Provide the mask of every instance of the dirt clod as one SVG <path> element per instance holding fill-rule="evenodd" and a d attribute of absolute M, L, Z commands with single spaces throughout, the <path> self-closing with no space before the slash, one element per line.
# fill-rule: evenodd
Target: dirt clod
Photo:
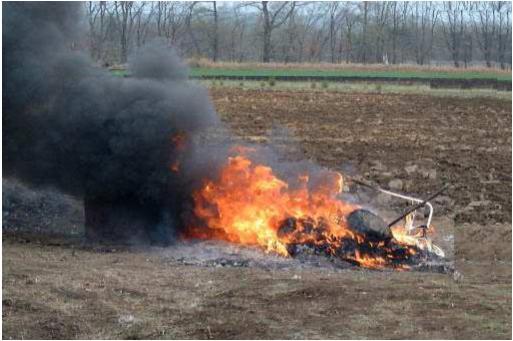
<path fill-rule="evenodd" d="M 388 187 L 392 190 L 398 191 L 402 191 L 403 189 L 403 181 L 399 179 L 394 179 L 388 182 Z"/>

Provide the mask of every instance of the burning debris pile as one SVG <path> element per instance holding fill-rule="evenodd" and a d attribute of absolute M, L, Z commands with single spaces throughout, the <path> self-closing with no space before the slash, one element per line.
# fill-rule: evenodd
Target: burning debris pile
<path fill-rule="evenodd" d="M 237 244 L 258 246 L 265 251 L 288 257 L 308 252 L 371 268 L 387 268 L 405 269 L 422 261 L 439 258 L 426 235 L 404 227 L 390 227 L 379 217 L 358 205 L 340 199 L 344 179 L 342 175 L 305 162 L 298 164 L 277 162 L 275 155 L 263 149 L 249 146 L 200 146 L 196 138 L 206 127 L 221 124 L 204 89 L 188 82 L 186 68 L 171 51 L 153 46 L 131 58 L 132 79 L 117 78 L 93 66 L 84 55 L 69 49 L 80 14 L 80 5 L 65 3 L 44 4 L 10 3 L 4 7 L 4 78 L 4 173 L 36 186 L 53 186 L 62 191 L 84 199 L 87 237 L 96 240 L 124 241 L 133 240 L 169 244 L 175 237 L 222 240 Z"/>
<path fill-rule="evenodd" d="M 289 181 L 285 181 L 276 175 L 270 166 L 256 162 L 261 153 L 258 148 L 234 147 L 216 179 L 206 179 L 201 188 L 193 192 L 194 206 L 194 216 L 199 221 L 188 226 L 184 236 L 191 238 L 216 239 L 247 245 L 256 245 L 268 252 L 277 253 L 284 256 L 293 256 L 303 252 L 312 252 L 316 254 L 337 258 L 368 268 L 380 268 L 389 267 L 403 269 L 428 258 L 435 259 L 439 257 L 431 248 L 423 247 L 419 242 L 423 236 L 410 233 L 402 227 L 390 228 L 380 217 L 354 204 L 338 199 L 343 187 L 343 178 L 340 173 L 324 170 L 319 170 L 313 173 L 304 173 L 304 169 L 288 177 Z"/>

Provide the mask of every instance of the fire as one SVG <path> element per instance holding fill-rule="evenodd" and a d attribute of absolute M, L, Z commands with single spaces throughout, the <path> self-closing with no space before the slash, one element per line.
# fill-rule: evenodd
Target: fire
<path fill-rule="evenodd" d="M 175 133 L 171 138 L 171 141 L 177 150 L 182 150 L 185 148 L 186 140 L 186 134 L 183 132 L 177 132 L 179 133 Z"/>
<path fill-rule="evenodd" d="M 177 160 L 171 164 L 170 169 L 172 172 L 177 173 L 180 171 L 180 162 L 181 161 Z"/>
<path fill-rule="evenodd" d="M 216 179 L 205 179 L 203 186 L 193 193 L 194 213 L 203 223 L 188 228 L 185 237 L 218 239 L 245 245 L 256 245 L 268 252 L 273 252 L 285 256 L 293 255 L 295 246 L 302 245 L 311 246 L 327 254 L 347 260 L 369 268 L 382 268 L 392 263 L 397 254 L 386 245 L 384 241 L 371 241 L 348 227 L 346 217 L 360 206 L 338 199 L 343 187 L 343 177 L 339 172 L 325 171 L 314 174 L 301 174 L 291 178 L 287 181 L 277 175 L 270 166 L 255 161 L 255 149 L 250 148 L 234 147 Z M 400 255 L 407 257 L 416 252 L 407 245 L 414 245 L 412 241 L 404 239 L 398 241 L 407 246 Z M 370 252 L 376 249 L 380 252 Z"/>
<path fill-rule="evenodd" d="M 181 152 L 186 148 L 187 139 L 186 138 L 186 134 L 183 132 L 179 132 L 174 134 L 171 138 L 171 143 L 174 147 L 175 151 L 179 152 L 177 153 L 179 154 L 175 157 L 179 157 Z M 181 168 L 181 163 L 179 159 L 176 159 L 170 164 L 169 169 L 174 173 L 179 173 Z"/>

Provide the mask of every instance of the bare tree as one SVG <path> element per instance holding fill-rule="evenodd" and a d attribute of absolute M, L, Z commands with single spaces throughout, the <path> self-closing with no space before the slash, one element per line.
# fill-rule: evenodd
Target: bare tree
<path fill-rule="evenodd" d="M 263 46 L 262 61 L 265 63 L 270 62 L 272 51 L 272 32 L 277 28 L 283 25 L 293 12 L 296 6 L 296 1 L 274 2 L 270 3 L 267 1 L 263 1 L 259 3 L 250 3 L 250 5 L 256 8 L 261 12 L 263 28 Z"/>
<path fill-rule="evenodd" d="M 131 21 L 135 22 L 136 44 L 137 47 L 144 45 L 148 31 L 149 24 L 152 19 L 154 12 L 154 8 L 152 7 L 150 8 L 148 13 L 145 13 L 145 9 L 147 8 L 147 2 L 143 2 L 135 3 L 135 9 L 133 13 Z"/>
<path fill-rule="evenodd" d="M 161 38 L 164 34 L 162 33 L 165 32 L 166 20 L 167 7 L 168 3 L 165 1 L 157 1 L 155 4 L 156 8 L 155 13 L 156 11 L 156 20 L 157 36 Z"/>
<path fill-rule="evenodd" d="M 89 28 L 89 33 L 90 49 L 91 57 L 96 60 L 99 60 L 103 58 L 104 51 L 104 44 L 107 34 L 107 7 L 105 1 L 96 2 L 92 1 L 86 2 L 86 13 L 88 18 Z"/>
<path fill-rule="evenodd" d="M 292 61 L 297 61 L 300 51 L 298 51 L 296 42 L 298 42 L 299 30 L 300 25 L 296 22 L 295 13 L 292 13 L 287 22 L 287 25 L 284 25 L 282 42 L 283 42 L 280 46 L 283 60 L 286 64 Z"/>
<path fill-rule="evenodd" d="M 157 36 L 165 38 L 170 44 L 177 44 L 180 36 L 184 36 L 186 16 L 188 15 L 188 5 L 180 2 L 157 1 L 156 3 L 152 3 L 155 19 L 155 24 L 157 31 Z"/>
<path fill-rule="evenodd" d="M 344 52 L 346 53 L 346 63 L 352 62 L 353 58 L 353 28 L 356 22 L 357 18 L 355 7 L 352 2 L 348 2 L 344 7 L 341 17 L 343 22 L 341 30 L 341 37 L 339 47 L 339 57 L 340 61 Z M 345 49 L 344 46 L 344 40 L 345 42 Z"/>
<path fill-rule="evenodd" d="M 431 2 L 415 2 L 412 9 L 414 39 L 415 51 L 415 56 L 417 64 L 424 65 L 426 61 L 426 57 L 431 58 L 433 42 L 434 32 L 439 15 L 439 11 L 436 5 Z"/>
<path fill-rule="evenodd" d="M 375 18 L 374 28 L 375 44 L 375 58 L 376 62 L 384 62 L 388 58 L 384 55 L 385 35 L 385 28 L 387 24 L 390 6 L 392 5 L 388 2 L 374 2 L 373 6 Z"/>
<path fill-rule="evenodd" d="M 494 3 L 494 11 L 497 13 L 498 17 L 497 40 L 498 45 L 497 52 L 497 59 L 500 64 L 501 69 L 505 69 L 506 59 L 506 53 L 508 45 L 508 42 L 511 42 L 511 2 L 499 1 Z M 511 44 L 508 49 L 511 51 Z M 511 58 L 508 59 L 511 61 Z"/>
<path fill-rule="evenodd" d="M 402 2 L 394 1 L 391 6 L 391 12 L 392 26 L 390 31 L 391 49 L 391 60 L 392 64 L 397 64 L 398 62 L 399 39 L 401 35 L 403 35 L 406 30 L 409 6 L 409 2 Z"/>
<path fill-rule="evenodd" d="M 399 2 L 394 2 L 392 6 L 392 29 L 391 33 L 392 47 L 392 64 L 396 64 L 397 60 L 397 42 L 399 30 L 400 13 L 398 8 Z"/>
<path fill-rule="evenodd" d="M 335 63 L 336 59 L 337 34 L 339 28 L 336 22 L 340 21 L 341 14 L 339 10 L 340 6 L 340 2 L 332 2 L 328 4 L 329 18 L 329 37 L 330 53 L 331 63 Z"/>
<path fill-rule="evenodd" d="M 443 2 L 445 19 L 442 22 L 442 28 L 446 44 L 449 50 L 455 67 L 459 67 L 461 43 L 463 39 L 464 28 L 463 19 L 463 15 L 464 7 L 462 3 L 458 2 L 449 2 Z"/>
<path fill-rule="evenodd" d="M 327 31 L 326 26 L 328 26 L 325 19 L 325 13 L 322 7 L 315 6 L 310 6 L 306 8 L 305 19 L 306 19 L 303 23 L 304 27 L 302 37 L 302 47 L 308 61 L 312 62 L 320 59 L 323 51 L 329 39 L 329 35 L 323 34 Z"/>
<path fill-rule="evenodd" d="M 212 58 L 215 63 L 216 62 L 218 57 L 218 50 L 219 46 L 218 35 L 218 21 L 217 2 L 213 0 L 212 5 L 212 13 L 214 20 L 214 27 L 212 35 L 213 36 L 212 41 L 212 51 L 213 49 Z"/>
<path fill-rule="evenodd" d="M 245 57 L 245 52 L 243 44 L 244 40 L 247 22 L 246 17 L 239 11 L 241 10 L 240 6 L 233 6 L 231 19 L 232 25 L 230 32 L 230 60 L 242 62 Z"/>
<path fill-rule="evenodd" d="M 206 1 L 185 2 L 177 1 L 169 2 L 163 1 L 105 2 L 86 2 L 84 7 L 89 27 L 88 39 L 91 57 L 103 63 L 117 62 L 124 63 L 131 49 L 141 47 L 149 40 L 158 37 L 164 38 L 167 44 L 175 46 L 184 57 L 208 57 L 215 61 L 226 59 L 241 61 L 253 60 L 290 62 L 315 61 L 336 63 L 343 62 L 379 62 L 403 63 L 412 61 L 422 65 L 435 61 L 442 62 L 449 58 L 458 68 L 480 59 L 489 67 L 496 65 L 507 68 L 511 57 L 511 3 L 504 1 L 482 3 L 458 2 L 323 2 L 228 2 Z"/>
<path fill-rule="evenodd" d="M 365 64 L 367 61 L 367 37 L 368 15 L 368 2 L 364 1 L 362 6 L 363 8 L 363 18 L 361 39 L 360 50 L 360 61 Z"/>
<path fill-rule="evenodd" d="M 399 33 L 402 37 L 406 37 L 409 30 L 408 23 L 409 10 L 411 6 L 410 2 L 404 2 L 403 4 L 400 22 L 400 33 Z M 405 49 L 405 43 L 401 44 L 401 63 L 405 63 L 405 57 L 407 54 L 408 48 Z"/>
<path fill-rule="evenodd" d="M 114 16 L 116 24 L 116 28 L 119 32 L 120 54 L 120 63 L 126 63 L 127 59 L 128 51 L 128 46 L 130 33 L 129 31 L 132 24 L 131 17 L 132 19 L 132 14 L 133 2 L 115 1 L 114 4 Z"/>
<path fill-rule="evenodd" d="M 194 53 L 193 51 L 194 56 L 198 56 L 201 55 L 201 49 L 192 26 L 193 15 L 194 13 L 194 9 L 198 2 L 191 2 L 188 6 L 187 14 L 185 17 L 185 23 L 186 31 L 192 44 Z"/>
<path fill-rule="evenodd" d="M 494 43 L 496 24 L 496 18 L 495 3 L 491 2 L 478 2 L 480 3 L 471 4 L 470 8 L 473 27 L 475 32 L 476 40 L 485 60 L 487 67 L 491 67 L 492 53 Z"/>

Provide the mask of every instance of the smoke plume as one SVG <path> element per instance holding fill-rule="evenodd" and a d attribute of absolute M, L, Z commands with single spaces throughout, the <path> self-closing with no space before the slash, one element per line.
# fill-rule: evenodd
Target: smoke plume
<path fill-rule="evenodd" d="M 223 129 L 205 88 L 188 81 L 187 68 L 175 53 L 155 43 L 149 45 L 129 58 L 129 78 L 116 77 L 98 67 L 84 54 L 74 49 L 76 42 L 84 35 L 80 28 L 83 7 L 77 3 L 48 3 L 6 3 L 3 9 L 3 104 L 3 170 L 5 176 L 14 177 L 34 186 L 53 187 L 84 200 L 86 233 L 93 240 L 107 238 L 113 240 L 130 238 L 143 231 L 142 239 L 169 242 L 180 226 L 204 227 L 203 221 L 195 213 L 193 195 L 205 179 L 215 180 L 231 152 L 229 143 L 202 145 L 194 142 L 210 126 Z M 270 165 L 279 178 L 288 180 L 287 190 L 304 187 L 304 174 L 309 174 L 307 188 L 315 193 L 324 188 L 331 194 L 336 186 L 333 181 L 340 177 L 309 162 L 282 162 L 275 150 L 251 146 L 259 152 L 252 153 L 251 160 L 257 164 Z"/>
<path fill-rule="evenodd" d="M 133 76 L 128 78 L 116 77 L 98 67 L 82 52 L 74 50 L 74 45 L 82 33 L 80 23 L 83 17 L 81 3 L 6 3 L 3 7 L 3 171 L 5 176 L 16 177 L 34 186 L 50 186 L 77 197 L 117 198 L 127 196 L 158 204 L 177 191 L 172 186 L 177 186 L 176 175 L 168 169 L 177 157 L 177 144 L 172 141 L 173 137 L 182 134 L 193 136 L 207 127 L 218 123 L 218 119 L 205 89 L 187 81 L 187 68 L 172 51 L 154 45 L 130 58 L 130 71 Z"/>

